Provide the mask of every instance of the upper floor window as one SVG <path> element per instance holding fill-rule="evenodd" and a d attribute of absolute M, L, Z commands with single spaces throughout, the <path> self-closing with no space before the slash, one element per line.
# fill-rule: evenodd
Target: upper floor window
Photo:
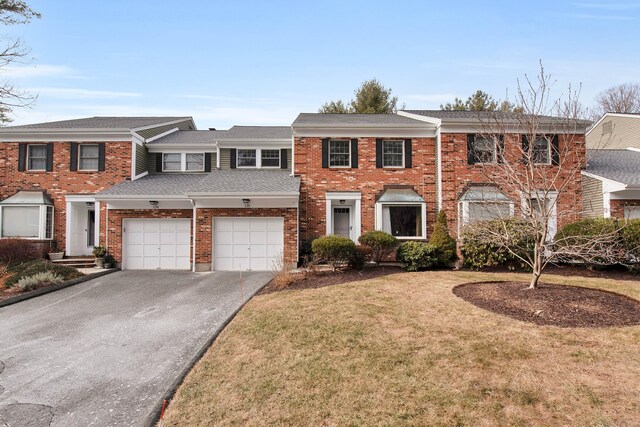
<path fill-rule="evenodd" d="M 382 155 L 383 167 L 396 167 L 400 168 L 404 167 L 404 156 L 405 140 L 382 140 Z"/>
<path fill-rule="evenodd" d="M 192 172 L 204 171 L 204 153 L 163 153 L 163 159 L 162 163 L 163 171 L 168 172 L 181 172 L 185 171 Z"/>
<path fill-rule="evenodd" d="M 548 138 L 543 137 L 539 137 L 534 140 L 532 155 L 534 164 L 550 164 L 551 157 L 550 154 L 550 142 Z"/>
<path fill-rule="evenodd" d="M 237 149 L 237 167 L 257 167 L 257 149 Z"/>
<path fill-rule="evenodd" d="M 276 149 L 262 149 L 261 152 L 261 167 L 269 167 L 280 168 L 280 150 Z"/>
<path fill-rule="evenodd" d="M 98 170 L 99 166 L 99 146 L 96 144 L 80 144 L 78 152 L 78 170 Z"/>
<path fill-rule="evenodd" d="M 483 164 L 488 163 L 497 163 L 503 161 L 503 155 L 504 147 L 502 135 L 488 136 L 473 134 L 468 134 L 467 138 L 468 164 L 472 164 L 479 163 Z"/>
<path fill-rule="evenodd" d="M 29 144 L 27 147 L 27 170 L 32 171 L 45 171 L 47 168 L 47 146 L 44 144 Z"/>
<path fill-rule="evenodd" d="M 329 140 L 329 167 L 350 167 L 351 165 L 350 158 L 351 160 L 351 151 L 350 153 L 351 141 L 349 140 Z"/>

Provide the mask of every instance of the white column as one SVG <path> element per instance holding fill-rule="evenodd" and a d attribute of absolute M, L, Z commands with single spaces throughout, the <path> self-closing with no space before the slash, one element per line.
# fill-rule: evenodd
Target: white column
<path fill-rule="evenodd" d="M 332 234 L 333 230 L 332 223 L 332 200 L 330 199 L 326 199 L 326 235 L 328 235 Z"/>
<path fill-rule="evenodd" d="M 359 198 L 355 200 L 355 204 L 354 227 L 354 240 L 357 244 L 359 238 L 361 235 L 361 199 Z"/>
<path fill-rule="evenodd" d="M 71 232 L 70 234 L 71 226 L 71 202 L 66 201 L 66 205 L 65 220 L 66 220 L 65 225 L 65 252 L 68 256 L 70 252 Z"/>
<path fill-rule="evenodd" d="M 97 247 L 101 245 L 100 238 L 100 202 L 96 201 L 94 204 L 95 220 L 94 241 Z"/>

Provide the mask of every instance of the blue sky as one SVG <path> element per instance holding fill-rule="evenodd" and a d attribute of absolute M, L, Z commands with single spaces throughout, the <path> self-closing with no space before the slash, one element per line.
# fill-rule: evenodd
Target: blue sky
<path fill-rule="evenodd" d="M 36 104 L 29 110 L 16 111 L 15 124 L 99 115 L 193 115 L 199 128 L 225 128 L 235 124 L 290 124 L 299 112 L 314 112 L 325 101 L 340 98 L 349 100 L 355 88 L 365 79 L 378 78 L 410 109 L 435 108 L 456 96 L 465 98 L 478 88 L 500 98 L 514 91 L 517 78 L 537 73 L 539 59 L 557 82 L 554 89 L 559 96 L 569 84 L 582 85 L 582 101 L 589 106 L 599 91 L 620 83 L 640 81 L 640 57 L 637 46 L 640 35 L 640 1 L 420 1 L 387 2 L 365 1 L 174 1 L 112 0 L 108 1 L 30 0 L 29 4 L 44 16 L 30 24 L 3 28 L 2 35 L 22 38 L 31 49 L 31 61 L 4 72 L 4 78 L 39 95 Z"/>

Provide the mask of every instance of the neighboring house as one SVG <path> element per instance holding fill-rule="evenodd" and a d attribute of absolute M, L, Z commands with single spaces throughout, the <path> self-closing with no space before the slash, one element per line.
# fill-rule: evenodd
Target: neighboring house
<path fill-rule="evenodd" d="M 587 166 L 583 173 L 582 189 L 583 193 L 583 217 L 592 217 L 640 218 L 640 114 L 620 113 L 606 113 L 589 128 L 586 133 L 587 155 Z"/>
<path fill-rule="evenodd" d="M 274 264 L 296 265 L 299 248 L 304 241 L 326 234 L 338 234 L 356 241 L 363 232 L 376 229 L 387 231 L 402 240 L 428 240 L 439 209 L 447 212 L 452 233 L 457 237 L 460 226 L 479 219 L 517 215 L 527 197 L 497 186 L 486 185 L 486 173 L 497 160 L 498 147 L 478 134 L 480 120 L 476 112 L 416 110 L 387 114 L 300 114 L 291 126 L 236 126 L 226 130 L 196 130 L 191 118 L 93 118 L 0 129 L 0 149 L 6 153 L 0 166 L 3 185 L 0 207 L 2 237 L 20 236 L 43 241 L 56 240 L 69 256 L 89 254 L 94 243 L 106 246 L 124 269 L 269 270 Z M 561 136 L 534 145 L 542 169 L 564 173 L 557 164 L 555 145 L 566 143 Z M 574 185 L 555 197 L 562 211 L 582 205 L 579 174 Z M 514 126 L 502 139 L 506 152 L 524 141 Z M 576 162 L 584 158 L 583 128 L 577 130 Z M 555 120 L 542 121 L 549 134 L 561 133 Z M 554 219 L 553 227 L 578 218 L 580 211 L 572 216 Z"/>

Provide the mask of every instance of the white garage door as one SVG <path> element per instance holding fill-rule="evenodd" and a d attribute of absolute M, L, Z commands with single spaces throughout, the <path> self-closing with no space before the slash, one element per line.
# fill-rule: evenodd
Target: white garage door
<path fill-rule="evenodd" d="M 186 219 L 124 219 L 123 224 L 123 269 L 186 269 L 190 269 L 190 220 Z"/>
<path fill-rule="evenodd" d="M 214 230 L 214 240 L 213 244 L 214 256 L 214 270 L 243 270 L 266 271 L 271 270 L 275 260 L 282 256 L 284 243 L 284 218 L 254 218 L 214 218 L 213 222 Z"/>
<path fill-rule="evenodd" d="M 626 219 L 640 219 L 640 207 L 632 206 L 627 206 L 629 207 L 625 207 L 625 211 L 624 214 Z"/>

